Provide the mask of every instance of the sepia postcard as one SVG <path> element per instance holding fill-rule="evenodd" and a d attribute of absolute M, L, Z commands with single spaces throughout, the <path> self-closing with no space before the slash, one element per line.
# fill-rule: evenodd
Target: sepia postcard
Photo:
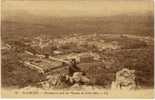
<path fill-rule="evenodd" d="M 1 0 L 1 69 L 1 98 L 153 98 L 154 96 L 154 0 Z"/>

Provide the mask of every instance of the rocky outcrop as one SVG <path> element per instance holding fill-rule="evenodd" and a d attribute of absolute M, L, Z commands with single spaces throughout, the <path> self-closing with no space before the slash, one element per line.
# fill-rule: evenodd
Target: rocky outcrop
<path fill-rule="evenodd" d="M 136 88 L 135 75 L 135 70 L 130 70 L 126 68 L 125 68 L 121 70 L 116 73 L 116 80 L 112 82 L 111 88 L 114 89 L 121 89 L 122 90 L 123 89 L 128 90 L 135 89 Z"/>

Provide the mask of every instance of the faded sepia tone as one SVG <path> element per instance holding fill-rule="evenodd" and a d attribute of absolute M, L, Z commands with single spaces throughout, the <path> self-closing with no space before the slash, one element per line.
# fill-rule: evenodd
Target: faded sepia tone
<path fill-rule="evenodd" d="M 117 97 L 136 98 L 153 98 L 154 80 L 154 21 L 153 0 L 2 0 L 1 18 L 1 88 L 2 97 L 21 97 L 25 98 L 32 97 L 88 97 L 99 97 L 113 98 Z"/>

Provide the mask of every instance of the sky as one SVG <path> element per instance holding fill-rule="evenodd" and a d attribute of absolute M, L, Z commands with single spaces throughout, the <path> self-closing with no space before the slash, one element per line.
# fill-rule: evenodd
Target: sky
<path fill-rule="evenodd" d="M 108 16 L 120 14 L 137 13 L 145 13 L 153 10 L 153 0 L 3 0 L 2 5 L 2 14 L 6 13 L 4 14 L 7 16 L 14 16 L 21 13 L 21 14 L 25 14 L 22 12 L 26 12 L 32 15 L 43 16 L 61 16 L 65 17 L 76 16 Z"/>

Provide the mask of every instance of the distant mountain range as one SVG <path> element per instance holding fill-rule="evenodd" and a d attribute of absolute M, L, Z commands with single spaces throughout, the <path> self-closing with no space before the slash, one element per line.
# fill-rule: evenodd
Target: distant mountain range
<path fill-rule="evenodd" d="M 61 36 L 65 34 L 76 33 L 90 34 L 91 33 L 106 34 L 110 33 L 115 34 L 129 34 L 148 35 L 153 36 L 154 23 L 153 13 L 149 12 L 150 13 L 142 14 L 134 14 L 134 13 L 126 15 L 118 15 L 106 17 L 105 16 L 103 17 L 45 17 L 33 16 L 30 14 L 24 13 L 27 14 L 23 16 L 22 14 L 17 14 L 17 16 L 7 17 L 3 16 L 2 21 L 2 36 L 3 38 L 7 37 L 25 36 L 36 36 L 40 34 L 46 34 L 52 37 L 55 36 Z"/>

